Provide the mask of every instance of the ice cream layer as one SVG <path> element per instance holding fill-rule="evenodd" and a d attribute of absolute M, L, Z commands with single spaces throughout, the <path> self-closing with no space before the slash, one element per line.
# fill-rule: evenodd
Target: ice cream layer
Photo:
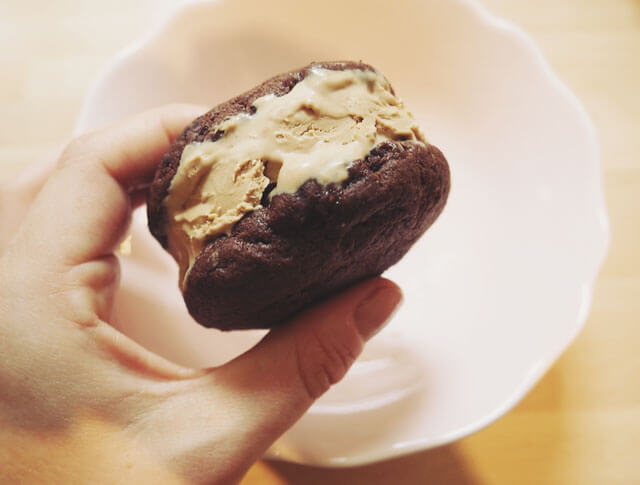
<path fill-rule="evenodd" d="M 354 161 L 365 158 L 375 145 L 388 140 L 424 140 L 413 117 L 394 94 L 384 76 L 377 72 L 365 70 L 334 70 L 315 68 L 288 93 L 280 97 L 270 94 L 254 100 L 254 114 L 239 114 L 226 119 L 215 128 L 225 133 L 216 141 L 195 142 L 186 146 L 164 202 L 169 216 L 169 249 L 180 264 L 181 282 L 207 239 L 230 232 L 233 225 L 247 213 L 260 208 L 263 193 L 270 183 L 276 184 L 268 197 L 283 193 L 294 193 L 306 180 L 315 179 L 322 184 L 344 181 L 348 176 L 348 168 Z"/>

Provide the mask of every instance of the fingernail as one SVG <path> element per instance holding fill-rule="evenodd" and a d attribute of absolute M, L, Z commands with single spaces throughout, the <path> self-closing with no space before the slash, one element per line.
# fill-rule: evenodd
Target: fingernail
<path fill-rule="evenodd" d="M 364 340 L 367 340 L 378 332 L 390 318 L 402 298 L 402 293 L 398 287 L 388 282 L 387 282 L 373 289 L 359 304 L 354 313 L 354 319 L 356 327 Z"/>

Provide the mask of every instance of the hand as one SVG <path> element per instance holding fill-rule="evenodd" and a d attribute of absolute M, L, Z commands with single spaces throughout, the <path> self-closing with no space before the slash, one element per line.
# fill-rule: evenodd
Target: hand
<path fill-rule="evenodd" d="M 108 324 L 120 267 L 114 252 L 129 224 L 132 207 L 140 201 L 158 163 L 172 141 L 201 110 L 187 106 L 169 106 L 146 113 L 99 132 L 72 140 L 49 175 L 26 176 L 0 192 L 0 481 L 35 473 L 42 481 L 69 481 L 69 474 L 98 473 L 101 484 L 110 478 L 139 475 L 147 481 L 161 472 L 176 479 L 212 483 L 232 483 L 240 479 L 249 466 L 334 383 L 341 379 L 362 349 L 363 343 L 382 326 L 401 298 L 400 290 L 388 280 L 373 278 L 309 310 L 271 332 L 251 350 L 219 368 L 196 370 L 177 366 L 135 344 Z"/>

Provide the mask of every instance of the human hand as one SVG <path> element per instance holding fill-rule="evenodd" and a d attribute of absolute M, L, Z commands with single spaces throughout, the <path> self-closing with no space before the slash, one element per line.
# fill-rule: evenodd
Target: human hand
<path fill-rule="evenodd" d="M 307 311 L 271 332 L 251 350 L 223 366 L 199 371 L 172 364 L 131 341 L 108 324 L 119 275 L 119 264 L 114 252 L 129 226 L 132 207 L 139 203 L 161 157 L 175 137 L 202 110 L 187 106 L 168 106 L 138 116 L 99 132 L 81 137 L 70 143 L 48 177 L 32 176 L 0 189 L 0 481 L 11 474 L 34 473 L 44 481 L 61 481 L 84 473 L 73 469 L 84 456 L 101 483 L 109 480 L 108 474 L 128 473 L 133 481 L 136 473 L 146 482 L 160 469 L 175 478 L 208 483 L 232 483 L 238 481 L 251 464 L 331 386 L 341 379 L 362 349 L 363 343 L 381 327 L 402 297 L 394 283 L 381 278 L 370 279 Z M 56 437 L 73 428 L 85 447 L 112 443 L 96 455 L 71 451 L 66 455 L 51 451 Z M 37 467 L 28 461 L 34 442 L 48 451 L 37 456 Z M 100 468 L 95 460 L 104 459 L 110 453 L 108 464 Z M 5 446 L 19 447 L 12 455 Z M 154 463 L 144 468 L 145 459 Z"/>

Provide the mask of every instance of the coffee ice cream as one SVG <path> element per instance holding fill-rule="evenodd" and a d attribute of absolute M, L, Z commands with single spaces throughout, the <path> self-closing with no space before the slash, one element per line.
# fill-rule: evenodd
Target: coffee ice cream
<path fill-rule="evenodd" d="M 348 168 L 356 160 L 363 159 L 373 147 L 384 141 L 424 140 L 413 117 L 394 94 L 383 74 L 373 70 L 335 70 L 314 68 L 290 92 L 282 96 L 269 94 L 256 99 L 252 105 L 252 113 L 240 113 L 225 120 L 216 128 L 221 137 L 214 141 L 192 142 L 184 148 L 177 171 L 170 185 L 165 203 L 169 217 L 167 234 L 169 249 L 179 263 L 182 282 L 206 240 L 228 232 L 247 213 L 260 208 L 265 191 L 269 188 L 268 198 L 283 193 L 295 193 L 306 180 L 314 179 L 323 184 L 344 181 L 348 176 Z"/>

